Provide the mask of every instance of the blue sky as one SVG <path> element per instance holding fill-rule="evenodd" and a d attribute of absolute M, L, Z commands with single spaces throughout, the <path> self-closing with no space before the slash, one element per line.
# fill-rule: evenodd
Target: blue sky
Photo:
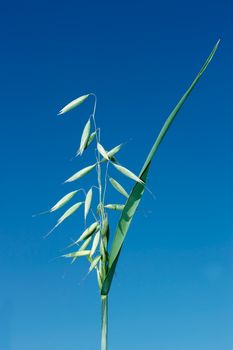
<path fill-rule="evenodd" d="M 0 259 L 1 284 L 0 295 L 0 350 L 99 349 L 99 323 L 100 319 L 99 298 L 94 274 L 86 278 L 88 266 L 84 260 L 72 266 L 66 261 L 56 258 L 73 237 L 77 237 L 84 224 L 77 214 L 46 240 L 42 238 L 54 224 L 59 215 L 31 217 L 36 213 L 48 208 L 73 187 L 62 185 L 63 181 L 91 160 L 91 152 L 86 159 L 70 160 L 78 146 L 81 132 L 92 107 L 91 100 L 63 117 L 56 116 L 60 108 L 75 97 L 92 91 L 98 95 L 97 118 L 105 148 L 110 148 L 121 142 L 127 142 L 120 157 L 122 164 L 138 172 L 165 119 L 192 80 L 219 37 L 222 39 L 220 47 L 207 71 L 183 108 L 161 147 L 152 165 L 148 184 L 156 199 L 146 193 L 130 230 L 120 259 L 109 302 L 110 310 L 109 349 L 184 350 L 230 350 L 232 346 L 233 305 L 232 260 L 232 86 L 233 71 L 232 22 L 232 1 L 159 2 L 151 1 L 91 1 L 25 1 L 2 4 L 0 18 L 1 68 L 0 90 L 1 98 L 1 122 L 0 135 L 1 163 L 0 184 L 1 188 Z M 91 174 L 79 182 L 87 189 L 92 180 Z M 128 191 L 132 183 L 119 176 Z"/>

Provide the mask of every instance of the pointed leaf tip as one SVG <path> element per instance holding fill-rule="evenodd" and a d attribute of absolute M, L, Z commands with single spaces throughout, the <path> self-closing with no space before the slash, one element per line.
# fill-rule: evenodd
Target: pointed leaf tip
<path fill-rule="evenodd" d="M 133 217 L 141 199 L 143 192 L 144 188 L 138 182 L 134 186 L 126 203 L 120 219 L 118 223 L 116 231 L 109 256 L 108 271 L 107 276 L 103 282 L 103 285 L 99 282 L 100 287 L 102 285 L 101 291 L 101 295 L 107 295 L 109 292 L 118 260 L 121 250 L 123 244 L 128 230 Z M 142 168 L 139 176 L 146 182 L 147 177 L 150 167 L 151 162 L 158 148 L 176 116 L 179 111 L 188 97 L 203 73 L 205 71 L 213 57 L 218 47 L 220 39 L 215 46 L 202 67 L 194 80 L 190 86 L 168 117 L 163 126 L 157 138 L 148 155 Z"/>

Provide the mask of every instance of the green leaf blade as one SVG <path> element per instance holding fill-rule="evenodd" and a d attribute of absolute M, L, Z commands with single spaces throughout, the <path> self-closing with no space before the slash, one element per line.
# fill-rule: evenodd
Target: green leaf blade
<path fill-rule="evenodd" d="M 139 204 L 144 191 L 144 187 L 141 183 L 137 182 L 134 186 L 125 205 L 118 223 L 116 231 L 109 256 L 108 273 L 103 283 L 101 291 L 101 295 L 107 295 L 109 292 L 116 267 L 121 250 L 123 244 L 131 222 L 134 215 Z M 196 77 L 188 89 L 182 97 L 169 116 L 165 122 L 153 146 L 150 151 L 142 168 L 139 176 L 142 181 L 146 182 L 148 173 L 150 168 L 151 162 L 158 148 L 176 116 L 191 92 L 206 69 L 211 61 L 219 45 L 219 41 L 218 41 Z"/>

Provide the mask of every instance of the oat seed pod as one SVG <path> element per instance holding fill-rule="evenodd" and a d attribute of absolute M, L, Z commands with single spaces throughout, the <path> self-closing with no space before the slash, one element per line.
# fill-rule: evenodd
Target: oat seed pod
<path fill-rule="evenodd" d="M 79 209 L 83 203 L 84 202 L 79 202 L 75 204 L 68 209 L 58 220 L 56 224 L 49 232 L 45 237 L 51 234 L 62 222 L 72 215 L 75 211 Z"/>
<path fill-rule="evenodd" d="M 92 187 L 87 193 L 84 205 L 84 217 L 86 221 L 86 219 L 88 214 L 91 206 L 93 192 L 92 189 Z"/>
<path fill-rule="evenodd" d="M 58 201 L 58 202 L 48 211 L 53 212 L 59 209 L 64 206 L 67 202 L 71 200 L 78 191 L 79 190 L 74 190 L 76 191 L 72 191 L 67 194 Z"/>
<path fill-rule="evenodd" d="M 100 238 L 100 231 L 98 231 L 95 235 L 94 239 L 93 240 L 93 244 L 92 244 L 90 256 L 92 257 L 94 255 L 99 244 Z"/>
<path fill-rule="evenodd" d="M 108 204 L 104 206 L 105 208 L 118 211 L 122 211 L 124 209 L 124 205 L 120 204 Z"/>
<path fill-rule="evenodd" d="M 96 135 L 96 131 L 92 132 L 89 136 L 86 146 L 85 145 L 84 149 L 85 151 L 90 144 L 91 144 L 94 139 Z M 76 153 L 76 157 L 77 156 L 81 155 L 80 148 L 79 148 Z"/>
<path fill-rule="evenodd" d="M 112 186 L 120 193 L 127 198 L 130 196 L 128 194 L 121 184 L 114 179 L 110 177 L 109 180 Z"/>
<path fill-rule="evenodd" d="M 91 124 L 90 119 L 89 119 L 84 128 L 83 131 L 81 138 L 79 152 L 80 155 L 82 155 L 87 146 L 89 137 L 90 135 Z"/>
<path fill-rule="evenodd" d="M 119 144 L 119 145 L 115 147 L 109 151 L 107 152 L 108 158 L 109 158 L 111 159 L 115 154 L 119 152 L 123 145 L 124 144 Z"/>
<path fill-rule="evenodd" d="M 104 148 L 100 143 L 97 143 L 97 149 L 100 154 L 105 160 L 109 160 L 109 157 L 107 152 Z"/>
<path fill-rule="evenodd" d="M 92 170 L 95 168 L 96 164 L 95 164 L 88 166 L 80 170 L 65 181 L 65 183 L 70 182 L 72 182 L 82 177 L 87 174 Z"/>
<path fill-rule="evenodd" d="M 89 226 L 82 234 L 78 240 L 75 242 L 77 243 L 88 238 L 89 237 L 96 231 L 99 225 L 99 222 L 95 222 Z"/>
<path fill-rule="evenodd" d="M 90 273 L 95 267 L 96 269 L 97 265 L 101 258 L 100 254 L 99 256 L 95 257 L 92 262 L 90 266 L 89 271 Z"/>
<path fill-rule="evenodd" d="M 61 115 L 75 108 L 81 104 L 88 98 L 90 94 L 85 94 L 87 95 L 83 95 L 75 99 L 69 103 L 59 111 L 58 115 Z"/>
<path fill-rule="evenodd" d="M 114 163 L 112 163 L 115 168 L 124 175 L 132 179 L 133 180 L 142 184 L 144 184 L 144 182 L 137 176 L 131 171 L 124 167 L 118 164 Z"/>
<path fill-rule="evenodd" d="M 88 256 L 90 254 L 90 250 L 78 250 L 78 251 L 62 255 L 62 257 L 73 258 L 84 256 Z"/>

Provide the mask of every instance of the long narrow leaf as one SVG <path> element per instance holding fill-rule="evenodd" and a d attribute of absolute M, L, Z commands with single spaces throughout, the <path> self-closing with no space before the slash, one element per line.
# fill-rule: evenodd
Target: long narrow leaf
<path fill-rule="evenodd" d="M 123 243 L 133 217 L 140 202 L 142 195 L 144 191 L 144 187 L 141 183 L 137 182 L 134 186 L 126 203 L 123 211 L 119 220 L 109 256 L 108 273 L 104 281 L 101 292 L 102 295 L 107 295 L 111 286 L 112 281 L 117 263 Z M 202 67 L 200 71 L 190 86 L 176 106 L 169 116 L 162 128 L 153 146 L 150 151 L 142 168 L 139 176 L 142 181 L 146 182 L 151 162 L 160 144 L 179 111 L 183 105 L 189 95 L 202 75 L 212 59 L 219 45 L 219 40 L 214 47 L 211 53 Z"/>

